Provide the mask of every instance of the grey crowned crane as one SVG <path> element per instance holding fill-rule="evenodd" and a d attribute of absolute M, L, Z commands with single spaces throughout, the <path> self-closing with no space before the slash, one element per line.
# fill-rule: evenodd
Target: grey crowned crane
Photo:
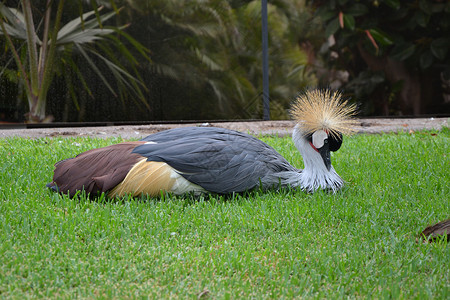
<path fill-rule="evenodd" d="M 53 179 L 47 186 L 56 191 L 72 196 L 78 191 L 84 190 L 89 194 L 107 193 L 109 197 L 130 195 L 137 196 L 142 195 L 157 196 L 164 192 L 169 192 L 177 195 L 192 192 L 197 194 L 204 193 L 212 193 L 225 194 L 248 191 L 257 188 L 265 189 L 289 186 L 311 192 L 321 189 L 337 192 L 343 185 L 343 181 L 331 164 L 330 151 L 338 151 L 342 142 L 342 134 L 351 133 L 355 106 L 342 101 L 339 93 L 319 90 L 311 90 L 300 95 L 293 105 L 291 112 L 297 123 L 294 129 L 292 138 L 304 161 L 304 169 L 300 170 L 294 167 L 273 148 L 251 135 L 226 129 L 210 127 L 189 127 L 173 129 L 152 134 L 139 141 L 121 143 L 85 152 L 75 157 L 56 163 Z"/>

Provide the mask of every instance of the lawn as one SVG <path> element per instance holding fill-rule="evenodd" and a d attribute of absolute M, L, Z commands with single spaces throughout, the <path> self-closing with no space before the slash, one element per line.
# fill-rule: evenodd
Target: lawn
<path fill-rule="evenodd" d="M 257 191 L 226 198 L 216 195 L 135 199 L 108 200 L 104 198 L 93 201 L 80 196 L 73 199 L 50 192 L 44 185 L 51 180 L 54 162 L 92 148 L 120 142 L 120 139 L 61 138 L 35 139 L 0 139 L 0 298 L 133 298 L 138 297 L 161 298 L 221 299 L 308 298 L 387 298 L 450 299 L 450 244 L 444 241 L 428 244 L 415 241 L 418 234 L 425 226 L 450 217 L 450 130 L 445 128 L 441 131 L 372 135 L 356 135 L 345 139 L 342 149 L 332 155 L 332 162 L 336 170 L 347 182 L 345 188 L 336 194 L 321 192 L 310 194 L 292 190 L 265 192 Z M 301 157 L 288 138 L 262 137 L 294 165 L 302 167 Z"/>

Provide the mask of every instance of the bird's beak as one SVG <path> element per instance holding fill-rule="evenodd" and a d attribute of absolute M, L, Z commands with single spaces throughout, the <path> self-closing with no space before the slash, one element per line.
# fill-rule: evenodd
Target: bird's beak
<path fill-rule="evenodd" d="M 327 169 L 329 171 L 331 167 L 331 160 L 330 156 L 329 143 L 326 142 L 321 148 L 317 149 L 322 158 Z"/>

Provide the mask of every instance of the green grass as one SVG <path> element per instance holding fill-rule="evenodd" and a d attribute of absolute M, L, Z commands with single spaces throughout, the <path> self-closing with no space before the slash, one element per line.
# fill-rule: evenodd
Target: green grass
<path fill-rule="evenodd" d="M 450 245 L 442 241 L 430 244 L 416 243 L 417 234 L 427 225 L 450 217 L 450 129 L 439 131 L 375 135 L 358 135 L 345 139 L 343 147 L 331 157 L 334 167 L 347 182 L 346 187 L 337 194 L 317 193 L 310 195 L 300 191 L 254 192 L 225 199 L 219 196 L 189 197 L 166 197 L 159 199 L 88 200 L 82 196 L 72 199 L 52 193 L 43 186 L 51 180 L 54 162 L 92 148 L 120 142 L 120 139 L 55 138 L 51 139 L 0 139 L 0 298 L 130 298 L 141 297 L 234 299 L 239 298 L 387 298 L 448 299 L 450 295 Z M 302 167 L 302 159 L 288 138 L 264 137 L 265 141 L 273 146 L 296 166 Z"/>

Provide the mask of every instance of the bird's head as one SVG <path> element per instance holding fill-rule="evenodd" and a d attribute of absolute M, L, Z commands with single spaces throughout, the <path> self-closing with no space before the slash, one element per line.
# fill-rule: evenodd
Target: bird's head
<path fill-rule="evenodd" d="M 343 139 L 343 134 L 347 134 L 352 133 L 354 121 L 352 117 L 356 114 L 356 105 L 348 105 L 346 101 L 342 101 L 341 96 L 337 91 L 333 93 L 328 90 L 310 90 L 298 96 L 292 107 L 291 112 L 297 123 L 294 129 L 293 136 L 293 141 L 303 157 L 305 167 L 303 172 L 314 180 L 320 183 L 321 179 L 316 179 L 323 176 L 327 182 L 327 176 L 335 176 L 340 183 L 335 185 L 341 187 L 342 181 L 335 171 L 331 164 L 330 152 L 336 151 L 341 147 Z M 335 190 L 333 183 L 319 184 L 322 188 L 331 188 Z"/>
<path fill-rule="evenodd" d="M 342 134 L 339 133 L 337 137 L 333 135 L 329 135 L 327 131 L 322 130 L 318 130 L 311 134 L 304 136 L 304 138 L 309 145 L 315 152 L 319 153 L 327 170 L 329 171 L 331 167 L 330 151 L 337 151 L 341 147 L 342 141 Z M 305 146 L 308 147 L 308 145 Z"/>

